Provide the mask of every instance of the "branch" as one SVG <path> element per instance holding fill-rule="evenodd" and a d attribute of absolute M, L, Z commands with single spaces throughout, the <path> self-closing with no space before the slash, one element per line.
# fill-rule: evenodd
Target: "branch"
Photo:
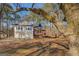
<path fill-rule="evenodd" d="M 57 19 L 56 18 L 57 15 L 55 13 L 55 16 L 51 16 L 46 12 L 42 9 L 38 8 L 40 9 L 32 8 L 19 8 L 15 9 L 18 10 L 14 12 L 14 13 L 22 11 L 31 11 L 36 14 L 40 15 L 46 19 L 54 24 L 56 28 L 59 32 L 59 33 L 64 34 L 65 31 L 63 30 L 65 30 L 64 27 L 63 23 L 59 20 Z"/>
<path fill-rule="evenodd" d="M 35 3 L 32 3 L 32 9 L 34 7 Z"/>

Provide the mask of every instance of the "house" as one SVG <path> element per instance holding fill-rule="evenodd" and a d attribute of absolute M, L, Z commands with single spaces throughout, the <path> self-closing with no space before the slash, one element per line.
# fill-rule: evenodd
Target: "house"
<path fill-rule="evenodd" d="M 28 39 L 33 39 L 33 26 L 28 24 L 28 22 L 24 21 L 17 24 L 14 24 L 14 38 L 15 38 Z"/>
<path fill-rule="evenodd" d="M 21 21 L 14 24 L 14 38 L 22 38 L 20 39 L 24 38 L 22 39 L 28 39 L 39 38 L 48 37 L 52 37 L 53 35 L 53 33 L 51 29 L 49 28 L 51 28 L 50 23 L 48 23 L 45 21 L 42 22 L 38 24 L 37 23 L 36 21 L 31 21 L 33 20 L 29 21 L 28 21 L 24 19 L 25 20 L 21 20 Z M 46 29 L 45 24 L 49 26 L 47 27 Z"/>

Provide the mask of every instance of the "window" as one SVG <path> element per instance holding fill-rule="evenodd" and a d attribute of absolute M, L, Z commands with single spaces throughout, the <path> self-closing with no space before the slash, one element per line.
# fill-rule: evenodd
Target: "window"
<path fill-rule="evenodd" d="M 18 25 L 17 29 L 20 30 L 20 27 Z"/>
<path fill-rule="evenodd" d="M 32 30 L 32 28 L 30 27 L 26 27 L 26 30 Z"/>
<path fill-rule="evenodd" d="M 26 30 L 28 30 L 28 27 L 26 27 Z"/>
<path fill-rule="evenodd" d="M 32 30 L 31 27 L 28 27 L 28 30 Z"/>
<path fill-rule="evenodd" d="M 18 26 L 17 29 L 19 30 L 23 30 L 23 27 L 22 26 Z"/>
<path fill-rule="evenodd" d="M 20 27 L 20 30 L 23 30 L 23 27 Z"/>

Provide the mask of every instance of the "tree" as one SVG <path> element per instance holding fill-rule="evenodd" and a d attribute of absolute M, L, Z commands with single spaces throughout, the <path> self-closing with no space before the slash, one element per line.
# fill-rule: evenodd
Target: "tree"
<path fill-rule="evenodd" d="M 20 15 L 15 13 L 13 14 L 9 13 L 12 11 L 13 11 L 13 7 L 9 4 L 5 3 L 1 3 L 3 4 L 0 4 L 0 32 L 2 33 L 6 33 L 3 31 L 2 24 L 4 20 L 12 20 L 20 18 Z M 8 25 L 9 25 L 7 21 L 7 32 L 8 30 Z M 8 31 L 7 34 L 8 36 Z M 12 18 L 12 16 L 13 16 L 13 17 Z M 1 38 L 1 37 L 0 36 L 0 38 Z"/>
<path fill-rule="evenodd" d="M 79 16 L 78 18 L 79 12 L 78 14 L 79 10 L 78 8 L 79 4 L 61 4 L 61 8 L 63 11 L 67 21 L 68 25 L 66 30 L 66 34 L 69 36 L 70 43 L 69 48 L 70 46 L 70 51 L 71 55 L 79 55 L 79 47 L 78 49 L 79 43 L 79 29 L 78 31 L 79 27 Z M 68 34 L 69 34 L 70 35 L 68 35 Z"/>
<path fill-rule="evenodd" d="M 79 55 L 79 50 L 78 45 L 79 47 L 79 41 L 78 43 L 79 39 L 79 29 L 78 31 L 79 27 L 78 24 L 79 26 L 79 16 L 78 18 L 79 12 L 79 7 L 78 9 L 79 4 L 59 4 L 60 6 L 60 8 L 63 12 L 65 16 L 66 20 L 66 21 L 68 25 L 65 29 L 65 27 L 62 22 L 63 21 L 61 21 L 55 17 L 57 17 L 57 15 L 55 12 L 53 16 L 48 14 L 47 12 L 42 9 L 38 8 L 40 9 L 32 8 L 18 8 L 16 12 L 15 10 L 15 13 L 21 11 L 26 10 L 27 11 L 31 11 L 36 14 L 40 15 L 49 21 L 53 23 L 58 30 L 61 35 L 61 36 L 57 37 L 57 39 L 58 37 L 60 41 L 61 37 L 62 35 L 63 39 L 63 40 L 67 40 L 69 43 L 68 44 L 69 50 L 68 51 L 70 52 L 67 52 L 71 55 Z M 72 14 L 72 12 L 73 12 L 73 13 Z M 63 42 L 62 43 L 63 45 Z"/>
<path fill-rule="evenodd" d="M 1 30 L 3 30 L 2 27 L 2 22 L 4 17 L 8 15 L 8 11 L 9 13 L 12 9 L 12 8 L 9 4 L 5 3 L 1 4 L 0 5 L 0 39 L 1 37 L 1 36 L 4 32 Z M 2 34 L 1 34 L 1 33 L 2 33 Z"/>

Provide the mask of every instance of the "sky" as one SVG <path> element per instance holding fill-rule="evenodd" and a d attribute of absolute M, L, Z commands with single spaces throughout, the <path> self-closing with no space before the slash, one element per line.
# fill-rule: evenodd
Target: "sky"
<path fill-rule="evenodd" d="M 31 8 L 32 7 L 32 3 L 19 3 L 20 5 L 20 7 Z M 20 17 L 22 18 L 30 13 L 30 11 L 22 11 L 18 13 L 22 16 Z M 35 3 L 34 7 L 32 8 L 42 8 L 44 4 L 45 3 Z M 11 3 L 12 6 L 15 10 L 17 5 L 16 4 L 16 3 Z M 58 10 L 58 6 L 55 4 L 53 5 L 55 10 Z M 61 18 L 60 15 L 59 17 Z M 47 23 L 46 21 L 45 23 Z M 22 19 L 20 19 L 20 20 L 21 20 Z"/>
<path fill-rule="evenodd" d="M 21 7 L 31 8 L 32 7 L 32 3 L 18 3 L 20 4 L 20 8 Z M 23 16 L 27 15 L 31 12 L 29 11 L 22 11 L 18 13 L 22 16 Z M 43 4 L 41 3 L 35 3 L 34 8 L 42 8 L 43 6 Z M 15 10 L 16 6 L 15 8 L 16 4 L 17 3 L 11 3 L 12 6 Z"/>
<path fill-rule="evenodd" d="M 21 7 L 31 8 L 32 7 L 32 3 L 18 3 L 20 4 L 20 8 Z M 22 18 L 30 13 L 30 11 L 22 11 L 18 13 L 20 14 Z M 41 3 L 35 3 L 34 7 L 32 8 L 42 8 L 43 6 L 43 4 Z M 12 9 L 16 9 L 16 5 L 17 7 L 16 3 L 10 3 L 10 5 L 14 8 Z M 11 22 L 13 21 L 9 22 L 9 25 L 13 23 Z M 4 26 L 6 26 L 6 23 L 4 23 Z"/>

